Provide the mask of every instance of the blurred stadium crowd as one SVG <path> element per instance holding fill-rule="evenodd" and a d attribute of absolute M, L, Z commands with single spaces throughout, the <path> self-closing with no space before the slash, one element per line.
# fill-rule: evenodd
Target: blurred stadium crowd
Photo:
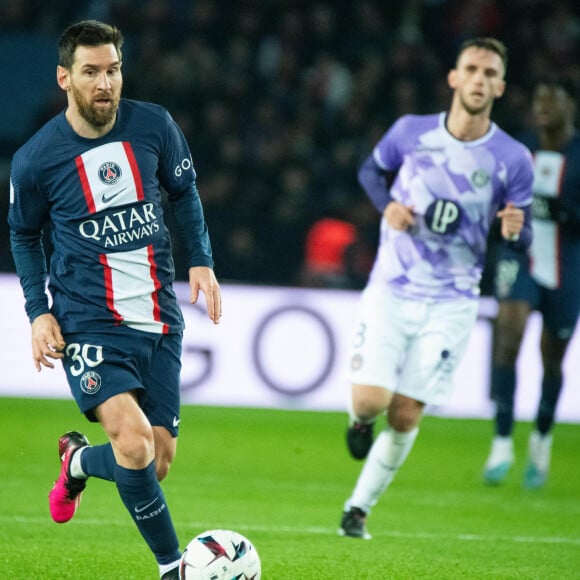
<path fill-rule="evenodd" d="M 492 118 L 513 135 L 528 127 L 528 92 L 536 77 L 557 69 L 580 81 L 580 5 L 572 0 L 360 0 L 354 1 L 226 0 L 0 0 L 0 38 L 22 34 L 24 44 L 31 33 L 49 37 L 56 61 L 56 39 L 67 25 L 79 19 L 95 18 L 118 25 L 126 37 L 124 56 L 125 97 L 158 102 L 168 108 L 181 126 L 190 143 L 213 245 L 218 278 L 223 282 L 361 288 L 373 259 L 379 217 L 356 182 L 357 167 L 390 124 L 403 113 L 434 113 L 448 108 L 450 93 L 445 80 L 460 42 L 472 36 L 495 36 L 508 44 L 509 56 L 507 93 L 496 105 Z M 6 222 L 8 198 L 8 168 L 11 154 L 26 139 L 8 141 L 0 134 L 1 175 L 0 192 L 0 270 L 12 271 Z M 36 114 L 34 130 L 64 107 L 65 99 L 53 82 Z M 22 77 L 35 78 L 34 63 L 21 66 Z M 176 258 L 177 278 L 186 279 L 182 262 Z"/>

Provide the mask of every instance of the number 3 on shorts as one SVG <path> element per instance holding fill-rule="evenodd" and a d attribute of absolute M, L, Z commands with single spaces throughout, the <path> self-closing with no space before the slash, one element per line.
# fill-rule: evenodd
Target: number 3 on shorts
<path fill-rule="evenodd" d="M 70 365 L 70 371 L 73 376 L 78 376 L 82 374 L 86 367 L 93 368 L 99 366 L 103 361 L 103 347 L 99 345 L 72 343 L 66 347 L 66 354 L 72 362 Z"/>

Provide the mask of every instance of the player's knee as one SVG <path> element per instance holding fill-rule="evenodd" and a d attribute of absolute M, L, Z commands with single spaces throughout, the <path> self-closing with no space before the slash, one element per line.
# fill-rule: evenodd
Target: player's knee
<path fill-rule="evenodd" d="M 389 408 L 388 419 L 389 424 L 395 431 L 402 432 L 408 432 L 414 429 L 421 421 L 423 405 L 417 401 L 407 399 L 403 401 L 398 400 Z"/>
<path fill-rule="evenodd" d="M 515 365 L 519 352 L 522 336 L 517 329 L 512 328 L 507 324 L 499 324 L 496 328 L 494 336 L 493 363 L 499 366 L 510 367 Z"/>
<path fill-rule="evenodd" d="M 364 420 L 371 420 L 385 410 L 374 401 L 366 399 L 362 399 L 364 400 L 359 400 L 353 403 L 353 407 L 354 413 L 359 419 Z"/>
<path fill-rule="evenodd" d="M 502 335 L 500 334 L 496 335 L 493 356 L 493 360 L 494 364 L 504 367 L 510 367 L 515 365 L 519 352 L 520 342 L 518 337 L 507 332 Z"/>
<path fill-rule="evenodd" d="M 548 379 L 551 382 L 562 380 L 562 364 L 567 348 L 567 341 L 559 340 L 546 340 L 545 336 L 543 336 L 541 346 L 543 368 L 544 370 L 544 377 Z M 544 335 L 547 333 L 544 330 Z"/>
<path fill-rule="evenodd" d="M 121 437 L 111 440 L 117 458 L 122 458 L 117 460 L 121 465 L 130 466 L 135 469 L 144 468 L 154 459 L 154 447 L 152 438 L 133 436 Z"/>
<path fill-rule="evenodd" d="M 391 428 L 398 432 L 403 433 L 409 432 L 415 428 L 419 422 L 419 418 L 414 414 L 407 412 L 399 412 L 389 417 L 389 424 Z"/>
<path fill-rule="evenodd" d="M 392 395 L 389 391 L 381 387 L 358 385 L 353 386 L 352 406 L 354 413 L 360 420 L 370 420 L 383 413 L 388 406 Z"/>

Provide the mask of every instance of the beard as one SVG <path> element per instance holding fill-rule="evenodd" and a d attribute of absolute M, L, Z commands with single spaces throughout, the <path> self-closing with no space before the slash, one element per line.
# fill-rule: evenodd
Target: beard
<path fill-rule="evenodd" d="M 120 97 L 113 94 L 109 98 L 111 99 L 109 107 L 104 109 L 95 107 L 92 103 L 86 101 L 75 87 L 71 85 L 71 92 L 79 113 L 82 118 L 93 127 L 98 128 L 108 125 L 115 119 L 119 105 Z"/>
<path fill-rule="evenodd" d="M 486 111 L 489 107 L 489 102 L 485 102 L 485 103 L 479 106 L 474 106 L 468 103 L 466 99 L 462 96 L 460 96 L 460 99 L 462 106 L 467 113 L 473 116 L 478 115 Z"/>

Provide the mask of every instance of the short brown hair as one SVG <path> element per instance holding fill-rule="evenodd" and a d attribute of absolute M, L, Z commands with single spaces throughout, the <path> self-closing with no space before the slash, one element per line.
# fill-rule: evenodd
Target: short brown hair
<path fill-rule="evenodd" d="M 107 44 L 113 44 L 119 56 L 119 61 L 122 60 L 121 48 L 123 44 L 123 36 L 119 29 L 114 26 L 110 25 L 94 20 L 85 20 L 69 26 L 63 33 L 60 38 L 58 45 L 59 65 L 70 70 L 74 62 L 74 54 L 78 46 L 99 46 Z"/>
<path fill-rule="evenodd" d="M 490 51 L 499 55 L 502 61 L 504 69 L 504 75 L 507 70 L 508 52 L 507 47 L 500 41 L 491 37 L 476 37 L 478 38 L 469 39 L 463 42 L 457 55 L 456 65 L 462 53 L 467 49 L 473 47 Z"/>

